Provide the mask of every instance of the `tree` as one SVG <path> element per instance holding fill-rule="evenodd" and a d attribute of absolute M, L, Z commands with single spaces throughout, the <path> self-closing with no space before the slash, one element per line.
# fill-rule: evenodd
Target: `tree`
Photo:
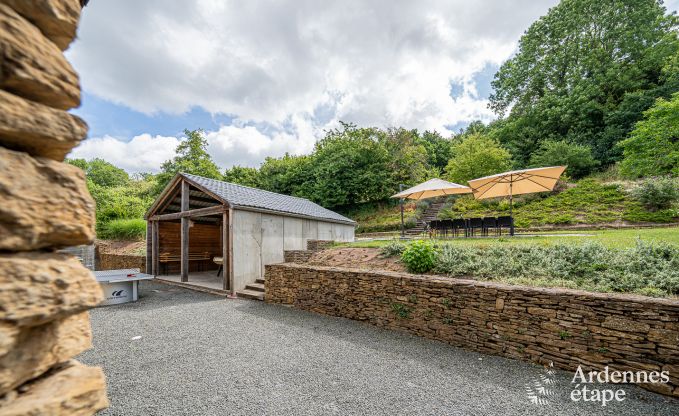
<path fill-rule="evenodd" d="M 252 187 L 259 187 L 259 172 L 256 168 L 246 167 L 242 167 L 238 165 L 235 165 L 231 168 L 225 170 L 223 177 L 224 181 Z"/>
<path fill-rule="evenodd" d="M 311 168 L 313 175 L 310 185 L 310 198 L 324 206 L 330 208 L 365 202 L 380 201 L 395 193 L 396 189 L 392 175 L 389 169 L 390 159 L 388 151 L 380 141 L 379 137 L 381 133 L 377 128 L 358 128 L 351 124 L 342 123 L 342 128 L 328 131 L 325 137 L 316 144 L 311 161 Z"/>
<path fill-rule="evenodd" d="M 670 100 L 658 99 L 655 105 L 644 113 L 644 119 L 638 122 L 628 138 L 622 141 L 619 145 L 623 150 L 623 159 L 620 166 L 620 170 L 623 175 L 634 178 L 645 176 L 670 174 L 679 175 L 679 93 L 675 93 Z"/>
<path fill-rule="evenodd" d="M 566 174 L 573 178 L 580 178 L 589 174 L 598 163 L 593 157 L 591 149 L 587 146 L 570 143 L 563 141 L 555 141 L 549 140 L 542 143 L 541 147 L 530 157 L 530 167 L 539 167 L 567 165 Z"/>
<path fill-rule="evenodd" d="M 130 179 L 126 171 L 100 158 L 96 158 L 86 162 L 84 159 L 73 159 L 67 160 L 67 162 L 82 169 L 85 173 L 87 178 L 97 185 L 103 187 L 113 187 L 126 185 Z"/>
<path fill-rule="evenodd" d="M 451 147 L 454 142 L 450 139 L 446 139 L 437 132 L 425 131 L 419 138 L 418 142 L 423 145 L 427 153 L 427 161 L 430 167 L 438 169 L 440 171 L 444 170 L 451 156 Z"/>
<path fill-rule="evenodd" d="M 286 153 L 283 157 L 277 158 L 267 157 L 260 167 L 258 183 L 261 188 L 274 192 L 290 195 L 304 197 L 310 197 L 308 187 L 311 181 L 312 174 L 309 156 L 294 156 Z"/>
<path fill-rule="evenodd" d="M 661 2 L 656 0 L 627 0 L 609 1 L 587 0 L 563 0 L 545 15 L 532 24 L 520 40 L 518 53 L 503 64 L 492 82 L 494 92 L 490 98 L 490 108 L 503 117 L 508 111 L 507 122 L 497 125 L 502 129 L 498 136 L 520 163 L 525 163 L 530 153 L 538 149 L 543 140 L 566 141 L 590 146 L 596 158 L 604 164 L 609 164 L 619 159 L 619 148 L 613 145 L 628 134 L 634 124 L 657 97 L 666 97 L 679 89 L 679 81 L 676 75 L 668 75 L 666 68 L 679 49 L 677 16 L 666 14 Z"/>
<path fill-rule="evenodd" d="M 488 136 L 477 133 L 474 133 L 466 137 L 460 142 L 452 146 L 453 157 L 449 162 L 446 168 L 447 179 L 457 183 L 463 184 L 469 180 L 476 178 L 498 173 L 508 170 L 511 166 L 511 154 L 496 141 Z"/>
<path fill-rule="evenodd" d="M 203 131 L 199 129 L 191 131 L 187 129 L 183 131 L 186 137 L 176 148 L 176 156 L 172 159 L 164 162 L 161 166 L 161 172 L 157 176 L 157 182 L 155 190 L 156 194 L 160 193 L 174 176 L 177 173 L 182 172 L 220 180 L 223 178 L 218 167 L 207 152 L 207 141 L 204 137 Z"/>
<path fill-rule="evenodd" d="M 388 168 L 391 173 L 391 182 L 394 189 L 398 189 L 398 184 L 413 185 L 435 176 L 438 176 L 438 172 L 430 167 L 428 159 L 429 155 L 426 148 L 422 143 L 417 130 L 408 130 L 401 128 L 390 128 L 385 132 L 381 130 L 377 132 L 378 141 L 384 147 L 388 154 Z"/>

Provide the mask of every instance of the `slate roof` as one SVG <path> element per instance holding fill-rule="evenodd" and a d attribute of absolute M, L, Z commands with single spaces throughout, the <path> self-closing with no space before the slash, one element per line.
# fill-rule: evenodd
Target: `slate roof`
<path fill-rule="evenodd" d="M 275 212 L 294 214 L 324 220 L 354 224 L 356 222 L 306 199 L 285 195 L 263 190 L 185 173 L 181 173 L 182 176 L 220 197 L 235 208 L 242 207 L 250 207 Z"/>

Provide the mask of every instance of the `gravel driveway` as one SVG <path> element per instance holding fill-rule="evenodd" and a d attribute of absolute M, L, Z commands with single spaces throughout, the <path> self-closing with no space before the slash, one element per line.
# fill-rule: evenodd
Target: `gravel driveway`
<path fill-rule="evenodd" d="M 141 282 L 141 297 L 138 303 L 99 308 L 91 312 L 95 347 L 78 358 L 85 363 L 104 366 L 111 406 L 103 415 L 186 415 L 269 414 L 292 415 L 352 414 L 551 415 L 646 415 L 679 415 L 679 400 L 663 397 L 632 386 L 617 386 L 626 390 L 627 400 L 607 404 L 575 403 L 570 400 L 572 374 L 558 371 L 551 374 L 541 366 L 476 353 L 401 333 L 379 329 L 359 322 L 324 316 L 256 301 L 231 300 L 152 282 Z M 533 404 L 529 397 L 535 397 L 539 404 Z"/>

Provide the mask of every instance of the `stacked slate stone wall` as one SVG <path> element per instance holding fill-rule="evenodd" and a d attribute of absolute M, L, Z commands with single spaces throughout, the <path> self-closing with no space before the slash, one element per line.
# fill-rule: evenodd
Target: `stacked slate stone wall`
<path fill-rule="evenodd" d="M 314 252 L 315 251 L 319 251 L 327 248 L 332 246 L 335 242 L 331 240 L 317 240 L 311 239 L 307 241 L 307 250 Z"/>
<path fill-rule="evenodd" d="M 315 251 L 307 250 L 284 250 L 284 263 L 296 263 L 300 264 L 307 263 Z"/>
<path fill-rule="evenodd" d="M 87 124 L 82 120 L 66 111 L 80 105 L 80 88 L 78 76 L 63 54 L 75 36 L 81 10 L 80 0 L 0 0 L 0 347 L 0 415 L 88 415 L 108 406 L 102 369 L 80 364 L 71 358 L 91 347 L 91 332 L 88 309 L 97 305 L 103 298 L 100 288 L 90 272 L 73 256 L 55 251 L 64 247 L 90 243 L 94 240 L 95 205 L 87 190 L 84 172 L 64 162 L 65 155 L 87 135 Z"/>
<path fill-rule="evenodd" d="M 146 256 L 126 255 L 105 253 L 97 252 L 97 270 L 106 270 L 129 269 L 139 269 L 142 274 L 146 272 Z"/>
<path fill-rule="evenodd" d="M 265 302 L 291 305 L 305 310 L 363 321 L 382 327 L 401 330 L 475 351 L 545 364 L 553 363 L 558 368 L 574 371 L 580 364 L 584 371 L 609 369 L 624 371 L 669 371 L 669 383 L 643 384 L 644 388 L 679 397 L 679 301 L 675 299 L 661 299 L 638 296 L 584 292 L 578 290 L 513 286 L 497 283 L 390 272 L 381 272 L 313 266 L 298 264 L 266 265 L 265 284 Z"/>

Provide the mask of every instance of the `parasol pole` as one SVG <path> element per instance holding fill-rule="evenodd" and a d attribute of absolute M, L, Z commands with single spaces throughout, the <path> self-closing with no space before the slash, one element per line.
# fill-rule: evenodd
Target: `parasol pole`
<path fill-rule="evenodd" d="M 513 184 L 511 176 L 510 175 L 509 190 L 510 210 L 510 236 L 514 236 L 514 230 L 513 211 L 513 201 L 512 188 L 512 184 Z"/>
<path fill-rule="evenodd" d="M 401 237 L 402 239 L 405 235 L 404 220 L 404 207 L 403 203 L 405 199 L 401 198 L 399 200 L 400 206 L 401 226 Z M 399 184 L 399 192 L 403 191 L 404 184 Z"/>

